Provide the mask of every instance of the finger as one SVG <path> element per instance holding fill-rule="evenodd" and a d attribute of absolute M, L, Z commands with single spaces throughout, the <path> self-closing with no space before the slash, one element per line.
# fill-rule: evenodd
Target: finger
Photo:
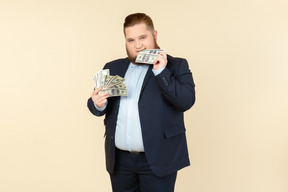
<path fill-rule="evenodd" d="M 103 97 L 107 97 L 106 98 L 110 95 L 109 94 L 108 92 L 101 92 L 100 94 L 99 92 L 99 96 Z"/>
<path fill-rule="evenodd" d="M 154 65 L 156 65 L 160 63 L 159 59 L 156 58 L 154 61 Z"/>
<path fill-rule="evenodd" d="M 99 87 L 95 90 L 97 93 L 102 90 L 102 87 Z"/>
<path fill-rule="evenodd" d="M 161 52 L 158 54 L 162 57 L 163 57 L 164 60 L 167 59 L 167 54 L 165 52 Z"/>
<path fill-rule="evenodd" d="M 93 91 L 92 94 L 93 95 L 97 95 L 99 92 L 100 91 L 102 90 L 102 87 L 99 87 Z"/>
<path fill-rule="evenodd" d="M 101 108 L 105 106 L 105 103 L 108 101 L 106 99 L 100 102 L 95 103 L 97 106 Z"/>
<path fill-rule="evenodd" d="M 161 56 L 165 59 L 167 58 L 167 54 L 165 52 L 161 52 Z"/>
<path fill-rule="evenodd" d="M 160 55 L 158 55 L 154 62 L 154 64 L 158 64 L 162 62 L 160 61 L 164 61 L 164 58 Z"/>
<path fill-rule="evenodd" d="M 94 95 L 96 96 L 92 97 L 93 102 L 98 106 L 100 106 L 102 104 L 107 102 L 107 97 L 106 96 L 98 95 Z"/>
<path fill-rule="evenodd" d="M 96 101 L 98 102 L 96 103 L 100 104 L 104 104 L 108 101 L 107 100 L 106 98 L 102 98 Z"/>

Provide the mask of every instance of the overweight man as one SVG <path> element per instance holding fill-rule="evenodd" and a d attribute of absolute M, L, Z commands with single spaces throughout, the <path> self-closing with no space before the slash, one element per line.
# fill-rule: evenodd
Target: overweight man
<path fill-rule="evenodd" d="M 112 97 L 106 92 L 98 94 L 102 88 L 100 87 L 94 90 L 88 101 L 88 107 L 92 114 L 99 116 L 105 115 L 104 123 L 105 125 L 105 146 L 106 168 L 110 175 L 113 192 L 173 192 L 178 170 L 190 165 L 187 146 L 183 113 L 192 107 L 195 102 L 195 87 L 191 71 L 186 60 L 182 58 L 173 57 L 162 51 L 157 57 L 153 64 L 143 64 L 135 62 L 138 53 L 143 50 L 150 49 L 158 49 L 157 38 L 157 32 L 154 28 L 153 23 L 150 17 L 143 13 L 136 13 L 126 16 L 124 23 L 124 33 L 127 55 L 128 57 L 115 60 L 107 63 L 103 69 L 110 69 L 110 75 L 117 75 L 124 78 L 127 89 L 127 96 Z"/>

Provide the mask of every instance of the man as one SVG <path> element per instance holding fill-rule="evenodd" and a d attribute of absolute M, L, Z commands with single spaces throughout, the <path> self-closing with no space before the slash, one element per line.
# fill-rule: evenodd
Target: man
<path fill-rule="evenodd" d="M 192 107 L 195 101 L 194 82 L 186 60 L 170 56 L 163 52 L 158 55 L 153 65 L 137 64 L 135 62 L 138 53 L 143 50 L 148 49 L 156 49 L 160 47 L 157 44 L 157 32 L 154 28 L 151 18 L 145 14 L 141 13 L 136 13 L 127 16 L 124 23 L 124 32 L 126 43 L 126 47 L 128 58 L 120 59 L 108 63 L 103 67 L 110 70 L 110 75 L 118 75 L 125 78 L 125 83 L 127 87 L 127 97 L 109 97 L 108 93 L 104 93 L 98 94 L 101 88 L 94 90 L 88 102 L 88 108 L 94 115 L 99 116 L 105 115 L 104 123 L 106 128 L 105 148 L 106 160 L 106 168 L 110 175 L 113 191 L 118 192 L 173 192 L 178 170 L 190 164 L 188 154 L 183 115 L 183 112 Z"/>

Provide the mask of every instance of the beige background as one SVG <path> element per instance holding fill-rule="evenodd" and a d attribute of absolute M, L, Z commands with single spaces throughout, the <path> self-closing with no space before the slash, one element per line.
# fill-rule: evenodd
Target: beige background
<path fill-rule="evenodd" d="M 197 100 L 195 106 L 185 114 L 190 155 L 192 165 L 180 171 L 176 185 L 176 192 L 288 192 L 288 101 L 288 56 L 288 0 L 213 0 L 159 1 L 149 0 L 143 1 L 127 0 L 123 1 L 61 0 L 34 1 L 0 0 L 0 83 L 1 91 L 0 108 L 1 112 L 0 133 L 0 192 L 74 192 L 111 191 L 109 177 L 105 170 L 103 136 L 104 132 L 103 119 L 92 116 L 86 106 L 86 102 L 93 88 L 92 76 L 108 61 L 126 56 L 122 28 L 124 17 L 133 12 L 145 12 L 152 17 L 158 32 L 159 45 L 168 53 L 174 56 L 184 57 L 188 60 L 195 79 L 197 94 Z"/>

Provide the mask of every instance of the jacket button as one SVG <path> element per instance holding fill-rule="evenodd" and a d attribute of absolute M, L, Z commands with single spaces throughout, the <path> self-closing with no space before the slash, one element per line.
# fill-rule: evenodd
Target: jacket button
<path fill-rule="evenodd" d="M 113 136 L 110 137 L 112 141 L 114 138 Z"/>

